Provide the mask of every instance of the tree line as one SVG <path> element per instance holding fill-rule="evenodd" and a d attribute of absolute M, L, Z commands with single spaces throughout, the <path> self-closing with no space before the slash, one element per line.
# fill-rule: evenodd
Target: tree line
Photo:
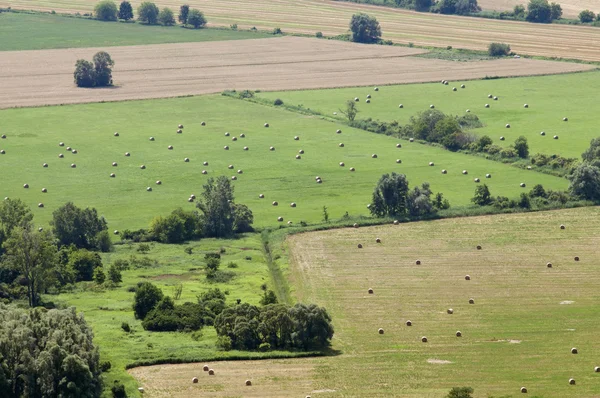
<path fill-rule="evenodd" d="M 121 20 L 126 22 L 134 19 L 133 7 L 129 1 L 122 1 L 119 6 L 112 0 L 102 0 L 94 7 L 94 17 L 99 20 L 106 21 L 116 21 Z M 164 26 L 172 26 L 176 24 L 175 15 L 173 11 L 167 7 L 160 9 L 154 2 L 145 1 L 140 4 L 137 9 L 137 21 L 145 24 L 152 25 L 160 24 Z M 205 26 L 207 21 L 203 13 L 197 9 L 190 9 L 189 5 L 181 5 L 177 21 L 184 27 L 191 27 L 197 29 Z"/>

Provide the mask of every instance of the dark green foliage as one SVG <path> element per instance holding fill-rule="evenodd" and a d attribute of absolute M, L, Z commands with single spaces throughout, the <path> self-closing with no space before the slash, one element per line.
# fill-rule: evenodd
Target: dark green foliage
<path fill-rule="evenodd" d="M 438 12 L 442 14 L 455 14 L 456 12 L 456 4 L 457 0 L 441 0 L 436 3 L 435 8 L 433 11 Z"/>
<path fill-rule="evenodd" d="M 4 241 L 7 239 L 15 228 L 20 227 L 24 228 L 29 227 L 33 218 L 30 208 L 25 205 L 20 199 L 14 199 L 8 198 L 0 202 L 0 257 L 4 250 L 2 246 Z"/>
<path fill-rule="evenodd" d="M 98 350 L 92 343 L 93 332 L 87 325 L 82 314 L 77 314 L 74 308 L 63 310 L 46 310 L 41 308 L 25 311 L 0 305 L 0 385 L 2 389 L 0 395 L 5 398 L 36 397 L 64 397 L 95 398 L 100 396 L 102 384 Z"/>
<path fill-rule="evenodd" d="M 375 43 L 379 41 L 381 37 L 381 29 L 379 23 L 375 18 L 363 13 L 359 13 L 352 16 L 349 27 L 352 34 L 352 41 L 360 43 Z"/>
<path fill-rule="evenodd" d="M 162 300 L 163 294 L 160 289 L 151 283 L 147 282 L 143 282 L 138 287 L 135 292 L 133 308 L 136 319 L 145 319 L 146 315 Z"/>
<path fill-rule="evenodd" d="M 119 8 L 118 17 L 119 19 L 127 21 L 131 20 L 134 16 L 133 13 L 133 9 L 130 2 L 126 0 L 122 1 Z"/>
<path fill-rule="evenodd" d="M 197 29 L 205 26 L 207 22 L 206 18 L 202 12 L 196 9 L 190 9 L 188 15 L 187 20 L 187 24 L 192 26 L 193 28 Z"/>
<path fill-rule="evenodd" d="M 599 167 L 600 163 L 600 138 L 595 138 L 590 141 L 590 146 L 583 154 L 582 152 L 582 157 L 583 161 L 591 163 Z"/>
<path fill-rule="evenodd" d="M 429 11 L 433 4 L 433 0 L 414 0 L 414 4 L 415 10 L 420 11 Z"/>
<path fill-rule="evenodd" d="M 126 332 L 126 333 L 130 333 L 131 332 L 131 328 L 128 322 L 122 322 L 121 326 L 122 330 Z"/>
<path fill-rule="evenodd" d="M 575 197 L 588 200 L 596 201 L 600 200 L 600 167 L 584 162 L 575 168 L 569 177 L 570 181 L 569 192 Z"/>
<path fill-rule="evenodd" d="M 522 19 L 525 18 L 526 12 L 525 7 L 521 4 L 516 4 L 513 9 L 513 13 L 514 17 L 518 19 Z"/>
<path fill-rule="evenodd" d="M 144 242 L 148 242 L 154 240 L 154 238 L 148 230 L 144 229 L 134 230 L 130 230 L 126 229 L 121 232 L 121 240 L 123 241 Z"/>
<path fill-rule="evenodd" d="M 370 213 L 378 217 L 406 215 L 408 207 L 407 204 L 407 199 L 409 188 L 408 181 L 405 175 L 392 172 L 392 174 L 384 174 L 378 182 L 374 190 L 370 209 Z"/>
<path fill-rule="evenodd" d="M 429 183 L 424 182 L 421 187 L 416 187 L 408 193 L 407 198 L 408 214 L 412 217 L 419 217 L 431 214 L 435 212 L 436 210 L 433 203 L 431 199 L 432 192 L 431 192 Z"/>
<path fill-rule="evenodd" d="M 533 198 L 537 197 L 546 198 L 547 196 L 547 194 L 544 188 L 541 184 L 536 184 L 531 190 L 529 194 L 529 196 Z"/>
<path fill-rule="evenodd" d="M 525 193 L 521 193 L 520 196 L 518 203 L 518 206 L 521 208 L 526 209 L 530 209 L 531 207 L 531 205 L 530 196 Z"/>
<path fill-rule="evenodd" d="M 552 13 L 550 5 L 547 0 L 530 0 L 527 6 L 527 10 L 526 20 L 530 22 L 546 23 L 550 23 L 552 20 Z"/>
<path fill-rule="evenodd" d="M 183 5 L 181 6 L 180 7 L 180 11 L 178 17 L 178 21 L 182 24 L 184 25 L 187 24 L 187 20 L 189 12 L 189 5 Z"/>
<path fill-rule="evenodd" d="M 109 234 L 107 230 L 104 230 L 97 233 L 95 238 L 96 244 L 96 249 L 102 252 L 108 252 L 112 251 L 113 247 L 113 244 Z"/>
<path fill-rule="evenodd" d="M 169 216 L 165 217 L 159 216 L 154 218 L 151 223 L 149 231 L 149 236 L 154 240 L 164 243 L 182 243 L 185 241 L 198 238 L 202 236 L 202 221 L 200 215 L 195 211 L 188 211 L 178 208 L 172 212 Z"/>
<path fill-rule="evenodd" d="M 283 105 L 283 101 L 281 99 L 277 98 L 276 100 L 275 98 L 274 105 L 277 106 Z"/>
<path fill-rule="evenodd" d="M 355 119 L 358 112 L 355 101 L 351 100 L 347 100 L 346 102 L 346 106 L 345 110 L 340 109 L 340 112 L 346 116 L 349 122 L 353 122 Z"/>
<path fill-rule="evenodd" d="M 465 15 L 478 12 L 481 11 L 481 7 L 478 6 L 477 0 L 458 0 L 456 1 L 455 10 L 455 14 L 460 15 Z"/>
<path fill-rule="evenodd" d="M 253 232 L 254 230 L 252 226 L 253 222 L 253 214 L 251 210 L 244 204 L 239 204 L 233 203 L 231 204 L 234 214 L 234 223 L 233 227 L 235 233 Z"/>
<path fill-rule="evenodd" d="M 147 23 L 148 24 L 153 25 L 157 24 L 159 12 L 159 10 L 155 3 L 146 1 L 141 3 L 138 8 L 138 20 L 143 23 Z"/>
<path fill-rule="evenodd" d="M 283 33 L 281 29 L 282 28 L 277 27 L 273 29 L 272 34 L 275 35 L 281 35 Z"/>
<path fill-rule="evenodd" d="M 517 156 L 517 151 L 513 148 L 508 147 L 506 148 L 501 149 L 499 153 L 502 158 L 513 158 Z"/>
<path fill-rule="evenodd" d="M 276 295 L 274 291 L 270 290 L 266 291 L 264 291 L 263 295 L 260 300 L 260 304 L 264 306 L 266 305 L 273 304 L 277 304 L 278 300 Z"/>
<path fill-rule="evenodd" d="M 96 4 L 94 11 L 94 17 L 99 20 L 106 21 L 116 21 L 118 12 L 116 3 L 111 0 L 103 0 Z"/>
<path fill-rule="evenodd" d="M 551 16 L 551 20 L 556 20 L 561 18 L 563 11 L 562 12 L 562 7 L 557 3 L 554 2 L 550 3 Z"/>
<path fill-rule="evenodd" d="M 114 62 L 111 58 L 109 54 L 103 51 L 100 51 L 94 55 L 93 59 L 95 75 L 95 86 L 100 87 L 108 86 L 112 86 L 112 67 L 114 66 Z"/>
<path fill-rule="evenodd" d="M 111 386 L 111 391 L 113 398 L 127 398 L 125 387 L 119 380 L 115 380 L 112 387 Z"/>
<path fill-rule="evenodd" d="M 527 140 L 524 136 L 521 136 L 516 139 L 514 144 L 514 148 L 517 154 L 520 158 L 527 158 L 529 155 L 529 150 Z"/>
<path fill-rule="evenodd" d="M 94 67 L 92 63 L 88 61 L 83 59 L 76 60 L 74 75 L 74 81 L 78 87 L 89 88 L 95 86 L 95 82 Z"/>
<path fill-rule="evenodd" d="M 99 365 L 101 372 L 107 372 L 111 369 L 112 365 L 110 361 L 101 361 Z"/>
<path fill-rule="evenodd" d="M 487 185 L 483 184 L 476 187 L 474 197 L 470 200 L 475 204 L 480 206 L 484 206 L 492 204 L 492 199 L 491 194 Z"/>
<path fill-rule="evenodd" d="M 158 16 L 158 20 L 162 25 L 167 26 L 171 26 L 175 24 L 175 19 L 174 14 L 172 10 L 166 7 L 160 11 Z"/>
<path fill-rule="evenodd" d="M 96 238 L 98 233 L 107 229 L 106 221 L 98 216 L 96 209 L 92 208 L 81 209 L 75 206 L 71 201 L 53 211 L 53 220 L 49 223 L 52 225 L 54 234 L 58 240 L 60 245 L 68 245 L 72 244 L 79 248 L 95 249 L 97 245 Z"/>
<path fill-rule="evenodd" d="M 319 31 L 320 32 L 316 32 L 315 36 L 317 37 L 315 38 L 323 38 L 323 33 Z"/>
<path fill-rule="evenodd" d="M 106 280 L 106 276 L 104 272 L 102 267 L 99 267 L 94 270 L 94 280 L 98 285 L 102 285 L 105 281 Z"/>
<path fill-rule="evenodd" d="M 474 392 L 473 388 L 469 387 L 453 387 L 450 391 L 446 397 L 447 398 L 472 398 L 472 393 Z"/>
<path fill-rule="evenodd" d="M 596 16 L 595 16 L 594 12 L 586 9 L 586 10 L 581 11 L 579 15 L 579 18 L 582 23 L 588 23 L 593 21 L 594 20 Z"/>
<path fill-rule="evenodd" d="M 73 250 L 69 253 L 67 267 L 73 277 L 75 282 L 82 281 L 91 281 L 95 274 L 96 269 L 102 269 L 102 261 L 98 253 L 88 251 L 88 250 L 83 249 L 78 250 Z"/>
<path fill-rule="evenodd" d="M 478 152 L 483 152 L 488 145 L 492 145 L 493 143 L 492 139 L 489 136 L 485 135 L 479 138 L 474 144 L 474 149 Z"/>
<path fill-rule="evenodd" d="M 506 56 L 510 54 L 511 50 L 510 46 L 511 45 L 504 43 L 493 42 L 489 44 L 488 49 L 488 53 L 490 56 L 497 57 Z"/>

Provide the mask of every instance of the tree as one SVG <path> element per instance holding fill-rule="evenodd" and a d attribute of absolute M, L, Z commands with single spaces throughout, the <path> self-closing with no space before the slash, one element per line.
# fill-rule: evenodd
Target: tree
<path fill-rule="evenodd" d="M 146 315 L 162 300 L 163 294 L 161 290 L 150 282 L 143 282 L 138 287 L 135 292 L 133 308 L 136 319 L 145 319 Z"/>
<path fill-rule="evenodd" d="M 94 55 L 93 59 L 95 75 L 95 86 L 101 87 L 108 86 L 112 86 L 112 67 L 114 66 L 114 62 L 111 58 L 109 54 L 103 51 L 100 51 Z"/>
<path fill-rule="evenodd" d="M 117 6 L 115 2 L 111 0 L 103 0 L 96 4 L 94 11 L 94 15 L 96 19 L 104 21 L 116 21 L 118 12 Z"/>
<path fill-rule="evenodd" d="M 584 162 L 590 163 L 596 166 L 600 166 L 600 138 L 595 138 L 591 140 L 589 148 L 582 154 L 582 158 Z"/>
<path fill-rule="evenodd" d="M 492 139 L 489 136 L 485 135 L 479 138 L 474 144 L 477 151 L 482 152 L 483 152 L 485 147 L 489 145 L 492 145 L 493 143 Z"/>
<path fill-rule="evenodd" d="M 416 187 L 408 193 L 407 198 L 407 202 L 408 212 L 411 216 L 415 217 L 419 217 L 432 214 L 437 211 L 431 199 L 432 192 L 430 189 L 430 184 L 426 182 L 420 187 Z"/>
<path fill-rule="evenodd" d="M 195 211 L 188 211 L 178 208 L 172 212 L 169 216 L 165 217 L 159 216 L 154 218 L 151 222 L 149 232 L 153 239 L 163 243 L 182 243 L 185 241 L 201 237 L 202 233 L 202 221 L 199 214 Z"/>
<path fill-rule="evenodd" d="M 516 139 L 514 144 L 514 148 L 520 158 L 527 158 L 529 155 L 529 150 L 527 140 L 524 136 L 521 136 Z"/>
<path fill-rule="evenodd" d="M 111 264 L 108 271 L 108 277 L 110 281 L 114 284 L 117 284 L 122 282 L 122 276 L 119 267 L 114 264 Z"/>
<path fill-rule="evenodd" d="M 196 9 L 191 9 L 188 14 L 187 17 L 187 24 L 192 26 L 193 28 L 197 29 L 205 26 L 207 22 L 206 18 L 202 12 Z"/>
<path fill-rule="evenodd" d="M 560 4 L 552 2 L 553 3 L 550 3 L 551 16 L 551 20 L 556 20 L 561 18 L 563 12 L 561 7 Z"/>
<path fill-rule="evenodd" d="M 505 43 L 500 43 L 492 42 L 488 47 L 488 54 L 495 57 L 506 56 L 510 54 L 511 50 L 510 45 Z"/>
<path fill-rule="evenodd" d="M 102 285 L 105 281 L 106 279 L 106 275 L 104 272 L 102 267 L 97 267 L 94 271 L 94 280 L 98 285 Z"/>
<path fill-rule="evenodd" d="M 381 37 L 381 29 L 379 23 L 375 18 L 363 13 L 353 14 L 349 25 L 352 36 L 352 41 L 360 43 L 375 43 L 379 41 Z"/>
<path fill-rule="evenodd" d="M 189 12 L 189 5 L 183 5 L 181 6 L 180 7 L 180 11 L 178 16 L 178 20 L 181 24 L 185 25 L 187 22 L 187 20 Z"/>
<path fill-rule="evenodd" d="M 526 14 L 525 7 L 521 4 L 516 4 L 513 9 L 513 13 L 515 17 L 520 19 L 524 18 Z"/>
<path fill-rule="evenodd" d="M 340 109 L 340 112 L 346 116 L 349 122 L 350 122 L 354 121 L 357 114 L 359 112 L 356 106 L 356 104 L 354 100 L 347 100 L 346 102 L 346 106 L 345 110 Z"/>
<path fill-rule="evenodd" d="M 414 2 L 415 10 L 418 11 L 429 11 L 433 4 L 433 1 L 431 0 L 415 0 Z"/>
<path fill-rule="evenodd" d="M 587 23 L 592 22 L 595 18 L 596 17 L 593 11 L 589 10 L 586 9 L 586 10 L 581 11 L 579 15 L 579 18 L 582 23 Z"/>
<path fill-rule="evenodd" d="M 69 273 L 73 277 L 75 282 L 82 281 L 91 281 L 94 277 L 97 269 L 102 269 L 102 262 L 100 254 L 83 249 L 79 250 L 73 250 L 69 253 L 67 266 Z"/>
<path fill-rule="evenodd" d="M 90 62 L 84 59 L 80 59 L 76 61 L 74 75 L 74 79 L 77 86 L 80 87 L 90 88 L 95 86 L 95 76 L 94 65 Z"/>
<path fill-rule="evenodd" d="M 224 176 L 219 176 L 216 180 L 210 177 L 204 187 L 204 191 L 197 203 L 197 208 L 201 209 L 204 234 L 204 236 L 211 237 L 228 237 L 234 234 L 234 229 L 235 217 L 232 204 L 234 199 L 233 194 L 233 188 L 228 178 Z"/>
<path fill-rule="evenodd" d="M 47 231 L 34 231 L 31 226 L 19 227 L 15 228 L 4 245 L 6 250 L 6 258 L 3 260 L 2 267 L 8 266 L 18 271 L 24 278 L 27 284 L 27 293 L 29 304 L 32 308 L 39 304 L 40 300 L 39 294 L 52 285 L 54 280 L 53 273 L 57 258 L 57 248 L 51 233 Z"/>
<path fill-rule="evenodd" d="M 173 11 L 165 6 L 160 12 L 158 18 L 159 22 L 165 26 L 171 26 L 175 24 L 175 20 Z"/>
<path fill-rule="evenodd" d="M 252 226 L 253 222 L 253 214 L 251 210 L 245 204 L 240 204 L 232 203 L 232 207 L 234 216 L 234 221 L 233 226 L 234 232 L 239 233 L 250 232 L 254 231 Z"/>
<path fill-rule="evenodd" d="M 547 0 L 530 0 L 527 6 L 527 13 L 526 20 L 530 22 L 546 23 L 550 23 L 552 20 L 552 15 L 550 5 Z"/>
<path fill-rule="evenodd" d="M 409 189 L 408 182 L 405 175 L 392 172 L 392 174 L 386 174 L 382 175 L 375 188 L 372 197 L 372 201 L 370 209 L 370 213 L 378 217 L 393 216 L 398 216 L 405 215 L 408 209 L 407 204 L 407 198 Z"/>
<path fill-rule="evenodd" d="M 449 116 L 444 116 L 441 120 L 437 121 L 433 130 L 427 137 L 427 140 L 433 142 L 441 142 L 448 136 L 452 135 L 453 133 L 460 132 L 461 128 L 458 122 L 455 117 Z"/>
<path fill-rule="evenodd" d="M 98 233 L 107 229 L 107 224 L 105 220 L 99 217 L 95 208 L 91 208 L 82 209 L 75 206 L 71 201 L 53 211 L 53 220 L 49 223 L 53 228 L 54 234 L 58 240 L 60 245 L 68 245 L 72 244 L 79 248 L 92 249 L 96 249 L 96 237 Z"/>
<path fill-rule="evenodd" d="M 159 12 L 159 10 L 155 3 L 147 1 L 141 3 L 138 8 L 138 21 L 152 25 L 158 24 L 157 23 Z"/>
<path fill-rule="evenodd" d="M 434 11 L 437 11 L 442 14 L 455 14 L 456 12 L 456 4 L 457 0 L 440 0 L 436 5 L 436 10 Z"/>
<path fill-rule="evenodd" d="M 477 205 L 482 206 L 490 205 L 493 201 L 488 186 L 485 184 L 476 187 L 474 197 L 470 200 Z"/>
<path fill-rule="evenodd" d="M 133 9 L 130 2 L 126 0 L 123 0 L 120 5 L 118 14 L 118 18 L 127 21 L 132 20 L 134 16 L 133 13 Z"/>
<path fill-rule="evenodd" d="M 481 6 L 480 8 L 476 0 L 457 0 L 455 7 L 455 13 L 459 15 L 466 15 L 471 13 L 475 13 L 481 11 Z"/>
<path fill-rule="evenodd" d="M 30 226 L 33 216 L 30 209 L 19 199 L 15 199 L 7 198 L 0 203 L 0 256 L 3 250 L 2 246 L 4 241 L 9 237 L 14 229 L 18 227 L 24 228 Z"/>
<path fill-rule="evenodd" d="M 473 388 L 469 387 L 453 387 L 450 391 L 446 397 L 447 398 L 472 398 L 472 393 L 474 392 Z"/>
<path fill-rule="evenodd" d="M 582 163 L 574 169 L 572 174 L 569 176 L 570 182 L 569 190 L 573 196 L 583 199 L 594 201 L 600 201 L 600 168 L 594 165 L 585 162 Z"/>

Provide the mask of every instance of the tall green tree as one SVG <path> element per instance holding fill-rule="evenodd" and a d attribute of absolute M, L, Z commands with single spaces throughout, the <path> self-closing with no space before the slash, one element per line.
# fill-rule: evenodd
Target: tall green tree
<path fill-rule="evenodd" d="M 82 59 L 76 60 L 74 75 L 74 80 L 77 86 L 77 87 L 90 88 L 95 86 L 95 76 L 94 65 L 92 62 Z"/>
<path fill-rule="evenodd" d="M 26 227 L 30 225 L 33 219 L 33 215 L 29 207 L 28 207 L 19 199 L 14 199 L 8 198 L 0 202 L 0 256 L 3 252 L 2 244 L 10 235 L 13 230 L 17 227 Z"/>
<path fill-rule="evenodd" d="M 589 148 L 584 152 L 582 153 L 582 157 L 583 161 L 593 164 L 600 167 L 600 136 L 599 138 L 595 138 L 591 140 Z"/>
<path fill-rule="evenodd" d="M 147 282 L 143 282 L 136 290 L 134 300 L 133 308 L 136 319 L 145 319 L 146 315 L 162 300 L 163 294 L 160 289 L 151 283 Z"/>
<path fill-rule="evenodd" d="M 99 217 L 95 208 L 91 208 L 82 209 L 76 206 L 71 201 L 53 211 L 53 220 L 49 223 L 53 228 L 54 234 L 58 240 L 60 245 L 68 245 L 72 244 L 79 248 L 91 249 L 95 249 L 97 244 L 96 239 L 98 233 L 107 230 L 107 223 L 103 218 Z"/>
<path fill-rule="evenodd" d="M 558 3 L 552 2 L 550 4 L 551 20 L 556 20 L 561 18 L 563 13 L 561 5 Z"/>
<path fill-rule="evenodd" d="M 477 205 L 482 206 L 490 205 L 493 201 L 489 188 L 486 184 L 476 186 L 474 197 L 470 200 Z"/>
<path fill-rule="evenodd" d="M 409 189 L 408 181 L 405 175 L 392 172 L 391 174 L 387 174 L 382 175 L 375 188 L 372 197 L 372 201 L 370 209 L 370 213 L 378 217 L 393 216 L 401 216 L 406 214 L 408 209 L 407 200 Z"/>
<path fill-rule="evenodd" d="M 108 53 L 103 51 L 100 51 L 94 55 L 93 59 L 95 75 L 95 86 L 102 87 L 108 86 L 112 86 L 113 83 L 112 78 L 112 67 L 114 66 L 114 62 Z"/>
<path fill-rule="evenodd" d="M 2 267 L 10 267 L 18 271 L 23 277 L 27 284 L 27 294 L 30 307 L 36 307 L 40 302 L 40 293 L 44 292 L 47 288 L 54 284 L 54 270 L 57 260 L 57 251 L 52 234 L 47 231 L 36 231 L 30 226 L 20 227 L 14 229 L 5 243 L 4 246 L 6 250 L 5 258 L 3 258 Z"/>
<path fill-rule="evenodd" d="M 375 43 L 379 41 L 381 37 L 381 29 L 379 23 L 376 18 L 363 13 L 353 14 L 349 26 L 352 36 L 352 41 L 359 43 Z"/>
<path fill-rule="evenodd" d="M 587 162 L 584 162 L 577 166 L 569 177 L 570 183 L 569 190 L 573 196 L 583 199 L 594 201 L 600 201 L 600 168 Z"/>
<path fill-rule="evenodd" d="M 185 4 L 180 6 L 180 11 L 178 17 L 178 21 L 182 24 L 184 25 L 187 24 L 187 20 L 190 8 L 189 9 L 189 5 Z"/>
<path fill-rule="evenodd" d="M 530 22 L 546 23 L 550 23 L 552 20 L 552 13 L 550 5 L 547 0 L 530 0 L 527 6 L 527 13 L 526 20 Z"/>
<path fill-rule="evenodd" d="M 115 2 L 111 0 L 103 0 L 96 4 L 94 11 L 94 15 L 96 19 L 104 21 L 116 21 L 118 12 L 117 6 Z"/>
<path fill-rule="evenodd" d="M 187 24 L 192 26 L 192 27 L 196 29 L 204 27 L 206 25 L 207 21 L 203 13 L 200 11 L 196 9 L 192 9 L 188 11 L 187 20 Z"/>
<path fill-rule="evenodd" d="M 340 112 L 345 115 L 349 122 L 351 122 L 355 120 L 356 116 L 359 111 L 354 100 L 347 100 L 345 109 L 340 109 Z"/>
<path fill-rule="evenodd" d="M 174 14 L 172 10 L 166 7 L 159 12 L 158 20 L 162 25 L 167 26 L 171 26 L 175 24 L 175 19 Z"/>
<path fill-rule="evenodd" d="M 125 0 L 120 3 L 120 5 L 118 14 L 118 18 L 127 21 L 131 20 L 134 16 L 133 14 L 133 10 L 132 6 L 130 2 L 126 0 Z"/>
<path fill-rule="evenodd" d="M 529 155 L 529 150 L 528 143 L 526 137 L 522 136 L 520 136 L 515 140 L 514 144 L 514 148 L 520 158 L 527 158 Z"/>
<path fill-rule="evenodd" d="M 154 2 L 146 1 L 140 4 L 138 8 L 138 20 L 143 23 L 153 25 L 157 24 L 159 12 L 159 9 Z"/>

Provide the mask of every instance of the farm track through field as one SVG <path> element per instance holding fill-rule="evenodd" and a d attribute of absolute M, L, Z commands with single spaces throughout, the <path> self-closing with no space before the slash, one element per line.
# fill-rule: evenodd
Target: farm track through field
<path fill-rule="evenodd" d="M 264 0 L 259 2 L 254 0 L 222 0 L 217 2 L 206 0 L 191 0 L 189 4 L 202 10 L 206 15 L 210 25 L 227 27 L 235 23 L 241 28 L 257 27 L 263 29 L 278 27 L 287 32 L 314 34 L 319 31 L 327 35 L 347 34 L 349 21 L 352 14 L 360 11 L 370 13 L 380 21 L 384 38 L 405 44 L 412 42 L 418 45 L 485 50 L 490 42 L 506 42 L 518 53 L 540 56 L 570 58 L 595 61 L 600 61 L 600 29 L 594 27 L 550 24 L 543 24 L 420 13 L 399 9 L 325 0 Z M 97 0 L 74 0 L 67 2 L 52 0 L 0 0 L 0 7 L 12 6 L 17 9 L 55 10 L 59 12 L 91 12 Z M 180 3 L 173 0 L 166 0 L 159 5 L 179 9 Z M 135 8 L 140 0 L 131 2 Z"/>
<path fill-rule="evenodd" d="M 0 108 L 169 97 L 196 94 L 217 93 L 227 89 L 282 90 L 402 83 L 427 82 L 441 80 L 461 80 L 494 76 L 516 76 L 573 72 L 591 69 L 590 65 L 521 59 L 508 59 L 488 61 L 458 62 L 410 57 L 425 51 L 412 48 L 381 46 L 369 46 L 331 41 L 294 37 L 285 37 L 277 39 L 259 39 L 240 41 L 166 44 L 142 46 L 114 47 L 109 50 L 115 63 L 114 73 L 115 87 L 103 89 L 78 89 L 73 82 L 73 71 L 76 60 L 82 58 L 90 59 L 98 49 L 69 49 L 3 52 L 0 61 L 0 68 L 3 72 L 0 78 Z"/>

